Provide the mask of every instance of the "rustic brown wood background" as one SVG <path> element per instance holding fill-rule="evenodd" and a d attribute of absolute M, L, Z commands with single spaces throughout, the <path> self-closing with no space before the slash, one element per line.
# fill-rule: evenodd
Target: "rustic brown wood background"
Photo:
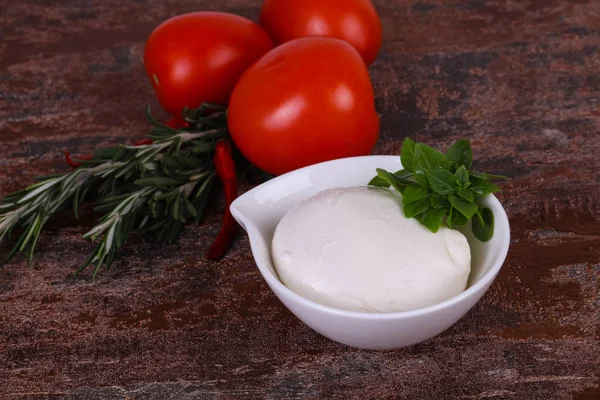
<path fill-rule="evenodd" d="M 221 262 L 206 262 L 202 256 L 219 225 L 222 208 L 217 194 L 204 225 L 189 227 L 177 245 L 159 248 L 144 238 L 135 238 L 120 254 L 119 261 L 96 280 L 70 275 L 92 248 L 81 236 L 93 221 L 85 217 L 81 227 L 68 217 L 53 221 L 40 243 L 34 269 L 28 269 L 21 257 L 0 269 L 0 399 L 194 399 L 311 398 L 334 399 L 549 399 L 599 400 L 600 392 L 600 2 L 596 0 L 419 0 L 376 0 L 386 35 L 382 51 L 371 71 L 383 127 L 376 153 L 396 154 L 405 135 L 444 148 L 457 138 L 471 138 L 479 169 L 511 176 L 499 196 L 511 218 L 513 242 L 504 268 L 483 300 L 450 330 L 422 344 L 395 351 L 378 352 L 355 350 L 332 342 L 311 331 L 287 311 L 265 285 L 254 264 L 246 236 L 240 236 L 229 255 Z M 65 171 L 61 152 L 88 153 L 97 146 L 116 144 L 145 135 L 144 106 L 155 102 L 141 62 L 144 41 L 153 28 L 168 17 L 194 10 L 223 10 L 257 19 L 259 0 L 50 0 L 0 1 L 0 196 L 29 183 L 34 175 Z"/>

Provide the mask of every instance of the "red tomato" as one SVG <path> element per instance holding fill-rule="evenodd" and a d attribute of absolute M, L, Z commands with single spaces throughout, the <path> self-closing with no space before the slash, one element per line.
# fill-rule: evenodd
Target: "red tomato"
<path fill-rule="evenodd" d="M 380 49 L 382 41 L 382 28 L 377 12 L 369 0 L 264 0 L 260 17 L 261 26 L 267 31 L 276 44 L 307 36 L 326 36 L 345 40 L 358 50 L 368 66 L 374 61 Z"/>
<path fill-rule="evenodd" d="M 195 12 L 174 17 L 162 23 L 151 34 L 146 44 L 144 56 L 144 63 L 147 74 L 152 83 L 158 99 L 165 110 L 178 119 L 186 106 L 190 109 L 199 107 L 202 102 L 210 102 L 220 104 L 227 104 L 234 86 L 247 67 L 271 49 L 274 45 L 268 35 L 255 23 L 247 19 L 236 15 L 216 12 Z"/>
<path fill-rule="evenodd" d="M 294 40 L 275 48 L 250 67 L 240 79 L 234 90 L 229 104 L 228 125 L 231 137 L 240 150 L 250 162 L 267 172 L 278 175 L 311 164 L 339 158 L 369 154 L 376 143 L 379 132 L 379 120 L 374 105 L 374 94 L 366 66 L 358 52 L 346 42 L 337 39 L 322 37 L 311 37 Z"/>

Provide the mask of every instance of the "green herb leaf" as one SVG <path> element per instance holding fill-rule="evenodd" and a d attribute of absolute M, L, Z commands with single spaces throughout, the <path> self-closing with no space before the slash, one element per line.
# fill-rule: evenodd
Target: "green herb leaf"
<path fill-rule="evenodd" d="M 214 173 L 203 181 L 198 188 L 196 193 L 193 197 L 197 211 L 196 216 L 196 222 L 200 222 L 202 217 L 204 208 L 210 193 L 214 180 Z"/>
<path fill-rule="evenodd" d="M 185 182 L 181 180 L 168 177 L 154 176 L 156 177 L 148 177 L 135 180 L 133 184 L 140 186 L 152 186 L 157 188 L 162 189 L 169 186 L 174 186 L 174 185 L 178 186 Z"/>
<path fill-rule="evenodd" d="M 428 228 L 432 233 L 437 233 L 443 222 L 443 219 L 448 209 L 432 209 L 430 208 L 414 217 L 423 225 Z"/>
<path fill-rule="evenodd" d="M 483 179 L 475 177 L 471 179 L 471 184 L 469 188 L 474 194 L 478 196 L 482 196 L 487 194 L 494 193 L 500 190 L 498 186 L 493 183 Z"/>
<path fill-rule="evenodd" d="M 377 176 L 368 183 L 372 186 L 387 187 L 392 186 L 403 195 L 402 199 L 404 215 L 409 218 L 413 217 L 433 232 L 437 232 L 444 221 L 451 228 L 465 225 L 476 215 L 475 223 L 479 226 L 478 236 L 488 241 L 493 233 L 493 216 L 484 215 L 475 202 L 475 198 L 499 191 L 498 186 L 488 181 L 488 179 L 506 179 L 502 176 L 470 171 L 473 160 L 470 142 L 465 139 L 455 142 L 444 154 L 424 144 L 415 142 L 407 137 L 403 143 L 401 154 L 404 169 L 393 173 L 377 168 Z M 485 214 L 492 212 L 487 210 Z"/>
<path fill-rule="evenodd" d="M 471 203 L 463 200 L 455 196 L 449 196 L 449 200 L 453 207 L 456 209 L 468 219 L 472 218 L 477 210 L 477 206 L 475 203 Z"/>
<path fill-rule="evenodd" d="M 409 184 L 414 182 L 414 179 L 410 179 L 413 177 L 413 173 L 412 173 L 407 170 L 404 169 L 397 171 L 393 174 L 399 181 L 404 183 L 408 185 Z"/>
<path fill-rule="evenodd" d="M 437 209 L 442 209 L 444 208 L 449 209 L 451 205 L 447 197 L 448 196 L 442 196 L 436 193 L 433 193 L 430 197 L 430 203 L 432 208 Z"/>
<path fill-rule="evenodd" d="M 467 169 L 464 165 L 460 165 L 455 172 L 455 174 L 459 187 L 466 189 L 470 184 L 469 173 Z"/>
<path fill-rule="evenodd" d="M 183 156 L 179 153 L 175 153 L 171 156 L 186 168 L 192 170 L 201 168 L 204 164 L 203 159 L 199 156 Z"/>
<path fill-rule="evenodd" d="M 196 218 L 197 216 L 197 210 L 187 196 L 182 196 L 183 199 L 186 207 L 187 212 L 189 213 L 191 217 Z"/>
<path fill-rule="evenodd" d="M 423 199 L 428 197 L 428 189 L 415 183 L 412 183 L 406 187 L 403 194 L 402 199 L 404 205 L 406 205 Z"/>
<path fill-rule="evenodd" d="M 466 217 L 460 212 L 453 207 L 450 210 L 449 216 L 447 222 L 449 227 L 452 228 L 466 225 L 468 221 L 467 217 Z"/>
<path fill-rule="evenodd" d="M 430 203 L 428 198 L 424 198 L 424 199 L 404 205 L 403 209 L 404 213 L 407 218 L 412 218 L 430 208 Z"/>
<path fill-rule="evenodd" d="M 397 190 L 398 192 L 403 193 L 404 189 L 407 185 L 402 182 L 393 174 L 385 170 L 379 168 L 375 171 L 377 171 L 377 176 L 384 180 Z"/>
<path fill-rule="evenodd" d="M 433 191 L 441 195 L 449 195 L 455 193 L 456 180 L 456 176 L 448 170 L 437 168 L 431 169 L 426 172 L 427 179 L 429 184 Z"/>
<path fill-rule="evenodd" d="M 429 186 L 428 179 L 427 181 L 426 171 L 420 167 L 417 167 L 417 168 L 414 174 L 414 178 L 416 182 L 417 183 L 421 185 L 426 187 Z"/>
<path fill-rule="evenodd" d="M 443 153 L 426 145 L 418 142 L 415 146 L 415 169 L 420 167 L 427 171 L 434 168 L 449 169 L 450 164 Z"/>
<path fill-rule="evenodd" d="M 488 208 L 483 208 L 481 211 L 481 215 L 483 220 L 482 224 L 479 218 L 473 220 L 472 224 L 472 228 L 474 236 L 478 239 L 483 242 L 487 242 L 492 238 L 494 229 L 494 216 L 492 211 Z"/>
<path fill-rule="evenodd" d="M 481 224 L 484 225 L 484 221 L 480 210 L 482 209 L 478 207 L 478 210 L 476 211 L 475 216 L 477 216 Z"/>
<path fill-rule="evenodd" d="M 184 166 L 183 164 L 176 160 L 173 156 L 165 154 L 162 158 L 161 161 L 164 167 L 169 168 L 180 168 Z"/>
<path fill-rule="evenodd" d="M 474 199 L 473 191 L 469 189 L 465 190 L 460 189 L 456 191 L 458 196 L 459 197 L 471 203 L 475 200 Z"/>
<path fill-rule="evenodd" d="M 375 176 L 375 177 L 370 180 L 372 181 L 369 181 L 368 186 L 371 186 L 384 188 L 388 188 L 390 187 L 390 183 L 384 179 L 379 176 Z"/>
<path fill-rule="evenodd" d="M 192 152 L 195 153 L 199 154 L 206 153 L 210 153 L 214 150 L 215 146 L 214 142 L 210 141 L 211 142 L 207 141 L 195 142 L 194 140 L 194 147 L 192 148 Z"/>
<path fill-rule="evenodd" d="M 403 169 L 393 173 L 394 176 L 399 183 L 407 185 L 413 183 L 412 176 L 414 175 L 408 171 Z M 390 188 L 390 183 L 386 180 L 376 175 L 368 184 L 368 186 L 372 186 L 386 188 Z"/>
<path fill-rule="evenodd" d="M 472 164 L 472 151 L 470 141 L 466 139 L 462 139 L 457 141 L 448 149 L 446 153 L 446 157 L 450 162 L 458 167 L 463 166 L 467 169 L 471 168 Z"/>
<path fill-rule="evenodd" d="M 405 138 L 402 145 L 401 152 L 401 162 L 405 170 L 409 172 L 415 172 L 415 147 L 416 143 L 412 140 L 408 138 Z"/>

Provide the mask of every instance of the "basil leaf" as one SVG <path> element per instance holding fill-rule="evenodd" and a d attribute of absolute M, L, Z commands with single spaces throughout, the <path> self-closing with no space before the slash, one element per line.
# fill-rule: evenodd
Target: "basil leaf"
<path fill-rule="evenodd" d="M 468 188 L 476 195 L 481 196 L 499 191 L 499 187 L 495 184 L 486 180 L 479 178 L 472 178 L 470 187 Z"/>
<path fill-rule="evenodd" d="M 389 188 L 390 186 L 390 184 L 384 179 L 378 176 L 375 176 L 375 177 L 370 180 L 372 181 L 369 181 L 368 186 L 372 186 L 384 188 Z"/>
<path fill-rule="evenodd" d="M 482 225 L 484 225 L 484 221 L 481 213 L 479 207 L 475 214 L 477 216 L 480 221 Z"/>
<path fill-rule="evenodd" d="M 388 183 L 398 191 L 398 192 L 403 193 L 404 189 L 407 186 L 398 180 L 394 175 L 387 171 L 379 168 L 376 169 L 377 173 L 377 176 Z"/>
<path fill-rule="evenodd" d="M 483 223 L 477 218 L 472 221 L 472 229 L 474 236 L 478 239 L 483 242 L 487 242 L 493 237 L 494 225 L 494 219 L 493 212 L 488 208 L 482 208 L 481 212 Z"/>
<path fill-rule="evenodd" d="M 421 168 L 417 168 L 417 169 L 414 174 L 414 178 L 416 182 L 422 186 L 426 186 L 425 187 L 429 186 L 429 185 L 425 170 Z"/>
<path fill-rule="evenodd" d="M 437 168 L 434 169 L 431 169 L 426 172 L 427 179 L 432 190 L 437 193 L 441 195 L 447 195 L 455 193 L 456 176 L 448 170 Z"/>
<path fill-rule="evenodd" d="M 488 174 L 479 172 L 472 170 L 468 173 L 473 177 L 475 177 L 483 179 L 487 179 Z"/>
<path fill-rule="evenodd" d="M 449 227 L 463 226 L 467 224 L 468 220 L 465 216 L 453 207 L 452 206 L 449 217 L 447 222 L 448 222 Z"/>
<path fill-rule="evenodd" d="M 458 183 L 460 187 L 465 188 L 469 186 L 470 182 L 469 177 L 469 173 L 467 169 L 464 165 L 462 165 L 455 171 L 455 175 Z"/>
<path fill-rule="evenodd" d="M 465 139 L 455 142 L 444 154 L 424 144 L 415 142 L 409 138 L 405 138 L 401 152 L 403 169 L 392 173 L 382 169 L 377 169 L 377 176 L 371 179 L 369 186 L 389 188 L 391 186 L 402 194 L 402 208 L 406 218 L 414 218 L 434 233 L 444 224 L 452 228 L 466 225 L 472 218 L 475 236 L 482 241 L 490 240 L 493 231 L 493 216 L 489 209 L 480 209 L 474 199 L 498 191 L 499 187 L 488 180 L 495 179 L 508 179 L 502 176 L 482 173 L 469 170 L 473 162 L 470 142 Z M 185 164 L 183 159 L 172 157 L 176 163 Z"/>
<path fill-rule="evenodd" d="M 428 189 L 415 183 L 412 183 L 406 187 L 403 194 L 402 201 L 404 205 L 412 203 L 428 197 Z"/>
<path fill-rule="evenodd" d="M 442 225 L 443 219 L 448 209 L 429 209 L 414 217 L 423 225 L 428 228 L 431 232 L 436 233 Z"/>
<path fill-rule="evenodd" d="M 468 219 L 472 218 L 477 210 L 477 204 L 469 202 L 462 200 L 455 196 L 449 196 L 449 200 L 453 207 L 466 217 Z"/>
<path fill-rule="evenodd" d="M 430 201 L 431 207 L 435 209 L 450 208 L 451 205 L 446 196 L 442 196 L 436 193 L 433 193 L 430 197 Z"/>
<path fill-rule="evenodd" d="M 415 172 L 415 147 L 416 143 L 408 137 L 404 139 L 401 150 L 401 161 L 404 168 L 409 172 Z"/>
<path fill-rule="evenodd" d="M 396 179 L 399 182 L 405 185 L 412 184 L 414 180 L 408 179 L 412 177 L 412 173 L 409 172 L 403 169 L 396 172 L 392 174 Z M 367 185 L 372 186 L 386 188 L 390 188 L 390 183 L 385 179 L 379 176 L 375 176 L 375 177 L 371 179 Z"/>
<path fill-rule="evenodd" d="M 418 142 L 415 146 L 415 169 L 418 169 L 420 167 L 425 170 L 429 170 L 435 168 L 449 169 L 450 164 L 443 153 L 426 145 Z"/>
<path fill-rule="evenodd" d="M 455 164 L 458 167 L 463 166 L 467 169 L 471 168 L 472 164 L 472 151 L 470 141 L 466 139 L 462 139 L 455 142 L 446 152 L 446 157 L 450 162 Z"/>
<path fill-rule="evenodd" d="M 403 169 L 392 174 L 400 181 L 407 184 L 413 183 L 415 181 L 410 179 L 413 175 L 409 170 Z"/>
<path fill-rule="evenodd" d="M 404 205 L 404 213 L 407 218 L 411 218 L 425 211 L 430 208 L 429 199 L 425 197 L 424 199 Z"/>
<path fill-rule="evenodd" d="M 471 170 L 470 172 L 469 170 L 469 174 L 474 177 L 487 180 L 491 179 L 494 180 L 505 180 L 510 179 L 507 177 L 502 175 L 498 175 L 483 173 Z"/>
<path fill-rule="evenodd" d="M 465 200 L 470 203 L 472 203 L 474 200 L 474 195 L 472 190 L 460 190 L 460 188 L 457 192 L 458 197 L 459 197 Z"/>

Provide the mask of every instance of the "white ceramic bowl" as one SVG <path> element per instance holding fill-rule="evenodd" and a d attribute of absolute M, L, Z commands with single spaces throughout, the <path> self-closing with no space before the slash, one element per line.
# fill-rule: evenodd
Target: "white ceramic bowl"
<path fill-rule="evenodd" d="M 493 210 L 495 221 L 494 237 L 484 244 L 473 237 L 469 227 L 464 232 L 471 246 L 472 258 L 472 269 L 467 289 L 459 295 L 438 304 L 417 310 L 392 313 L 371 313 L 346 311 L 318 304 L 295 293 L 281 283 L 275 271 L 271 255 L 271 243 L 276 226 L 285 213 L 301 201 L 321 191 L 335 187 L 348 187 L 366 185 L 373 176 L 377 167 L 393 171 L 401 168 L 400 158 L 396 156 L 367 156 L 335 160 L 303 168 L 275 178 L 249 191 L 238 198 L 231 206 L 232 215 L 248 233 L 254 258 L 261 273 L 269 286 L 285 306 L 302 321 L 317 332 L 335 341 L 351 346 L 368 349 L 388 349 L 404 347 L 421 342 L 442 332 L 459 320 L 482 296 L 496 277 L 506 257 L 510 239 L 508 218 L 502 206 L 495 196 L 489 195 L 482 202 Z"/>

